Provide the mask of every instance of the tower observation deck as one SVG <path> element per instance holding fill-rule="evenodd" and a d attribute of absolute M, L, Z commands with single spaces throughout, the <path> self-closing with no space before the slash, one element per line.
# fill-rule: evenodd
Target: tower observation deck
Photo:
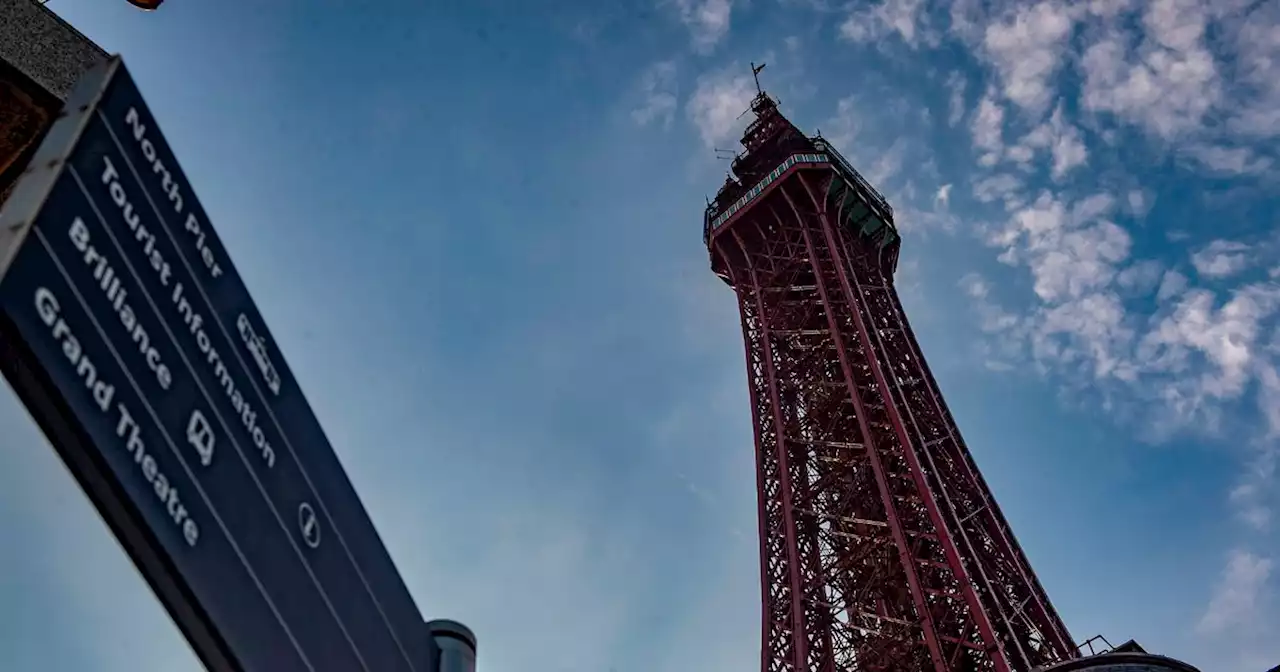
<path fill-rule="evenodd" d="M 823 137 L 807 137 L 781 114 L 776 101 L 762 91 L 750 104 L 755 118 L 745 131 L 731 174 L 705 212 L 704 235 L 714 272 L 736 292 L 744 337 L 757 462 L 762 591 L 762 672 L 1023 672 L 1078 656 L 1067 629 L 1051 604 L 970 455 L 907 322 L 893 284 L 900 244 L 892 207 Z"/>

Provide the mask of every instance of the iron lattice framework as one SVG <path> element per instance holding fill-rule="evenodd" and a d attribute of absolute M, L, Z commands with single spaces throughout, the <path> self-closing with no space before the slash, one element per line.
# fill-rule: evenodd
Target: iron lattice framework
<path fill-rule="evenodd" d="M 736 290 L 741 314 L 757 452 L 763 605 L 762 664 L 763 672 L 966 672 L 970 671 L 1023 672 L 1076 655 L 1068 631 L 1050 603 L 965 446 L 907 322 L 892 282 L 900 243 L 889 204 L 822 137 L 806 137 L 778 112 L 776 102 L 763 92 L 751 103 L 756 118 L 746 131 L 730 177 L 707 209 L 704 232 L 715 272 Z"/>

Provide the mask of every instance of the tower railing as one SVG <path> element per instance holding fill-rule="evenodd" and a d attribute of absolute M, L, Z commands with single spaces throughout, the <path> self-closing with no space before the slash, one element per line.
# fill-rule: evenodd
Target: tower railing
<path fill-rule="evenodd" d="M 813 140 L 816 149 L 833 157 L 837 165 L 862 188 L 873 201 L 876 206 L 880 207 L 891 220 L 894 212 L 892 207 L 881 193 L 866 180 L 850 163 L 841 153 L 824 138 L 817 136 Z"/>
<path fill-rule="evenodd" d="M 749 189 L 731 205 L 722 209 L 717 209 L 714 203 L 707 208 L 704 218 L 704 242 L 709 241 L 711 233 L 735 214 L 756 199 L 767 188 L 794 167 L 798 165 L 827 164 L 831 162 L 827 155 L 819 153 L 796 153 L 788 157 Z"/>
<path fill-rule="evenodd" d="M 834 163 L 842 174 L 853 181 L 858 188 L 867 196 L 872 206 L 879 209 L 884 216 L 886 223 L 893 224 L 894 210 L 885 197 L 862 176 L 836 148 L 820 136 L 813 138 L 814 147 L 817 153 L 794 154 L 790 156 L 754 185 L 732 204 L 722 209 L 712 203 L 707 207 L 704 218 L 704 243 L 708 242 L 713 231 L 762 193 L 768 186 L 793 166 L 799 163 Z"/>

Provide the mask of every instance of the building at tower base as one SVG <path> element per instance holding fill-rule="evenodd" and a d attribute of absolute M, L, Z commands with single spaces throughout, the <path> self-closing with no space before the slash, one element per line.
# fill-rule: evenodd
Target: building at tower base
<path fill-rule="evenodd" d="M 1041 668 L 1036 672 L 1200 672 L 1197 668 L 1177 660 L 1163 656 L 1148 653 L 1134 641 L 1130 640 L 1112 650 L 1095 655 Z"/>

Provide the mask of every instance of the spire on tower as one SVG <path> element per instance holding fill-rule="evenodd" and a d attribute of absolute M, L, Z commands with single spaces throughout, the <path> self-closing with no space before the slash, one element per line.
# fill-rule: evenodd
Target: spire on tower
<path fill-rule="evenodd" d="M 763 95 L 763 91 L 759 79 L 759 73 L 765 68 L 767 64 L 763 63 L 757 66 L 752 61 L 751 66 L 758 95 Z"/>

